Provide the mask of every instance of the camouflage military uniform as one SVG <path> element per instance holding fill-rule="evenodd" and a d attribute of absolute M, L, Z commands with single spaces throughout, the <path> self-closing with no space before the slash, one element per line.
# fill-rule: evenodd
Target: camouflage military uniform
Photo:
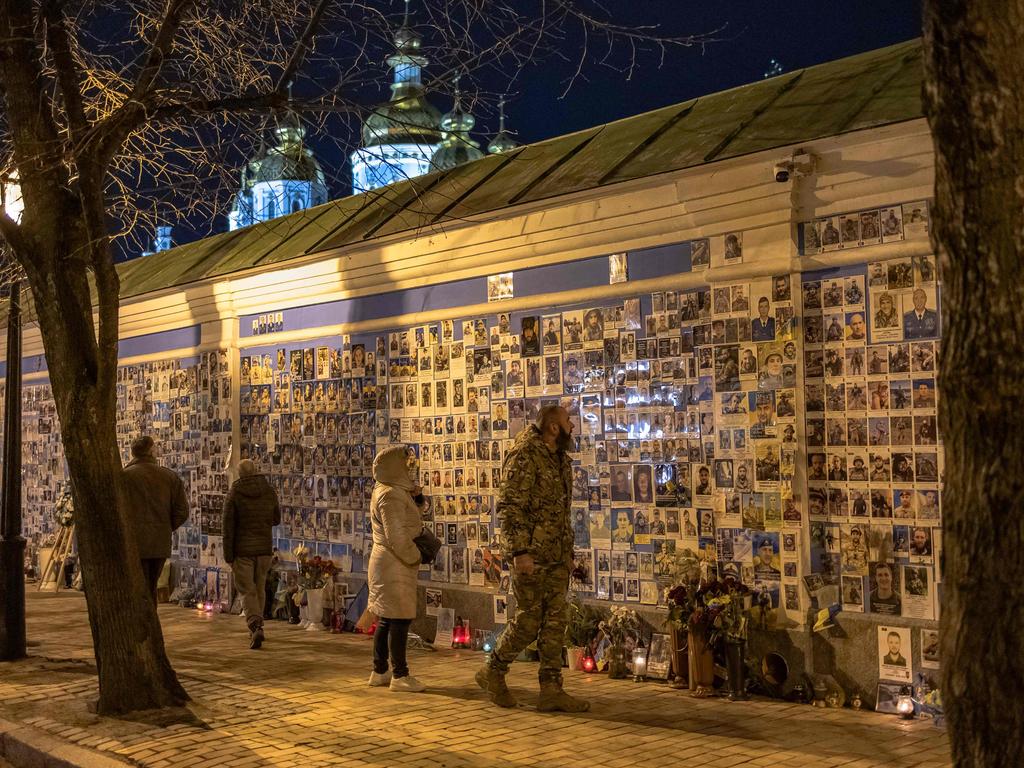
<path fill-rule="evenodd" d="M 525 553 L 532 555 L 535 565 L 534 574 L 526 575 L 513 570 L 512 589 L 516 599 L 516 613 L 506 628 L 491 659 L 492 668 L 502 673 L 507 672 L 509 665 L 527 645 L 536 640 L 540 657 L 539 679 L 542 683 L 561 680 L 562 652 L 566 622 L 567 594 L 574 539 L 570 514 L 572 479 L 570 458 L 563 452 L 552 452 L 544 442 L 538 429 L 531 425 L 519 435 L 505 459 L 497 509 L 501 521 L 504 555 L 511 561 L 515 555 Z"/>

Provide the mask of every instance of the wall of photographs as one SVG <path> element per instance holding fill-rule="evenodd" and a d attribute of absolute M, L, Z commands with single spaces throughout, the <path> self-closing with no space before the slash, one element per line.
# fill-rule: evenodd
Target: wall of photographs
<path fill-rule="evenodd" d="M 513 439 L 548 401 L 565 405 L 575 426 L 573 514 L 578 578 L 572 587 L 601 599 L 655 605 L 662 599 L 657 579 L 675 547 L 713 549 L 741 577 L 770 597 L 774 607 L 786 595 L 792 611 L 800 610 L 798 562 L 803 518 L 791 485 L 795 466 L 796 370 L 799 361 L 790 275 L 773 279 L 686 292 L 664 292 L 627 298 L 608 306 L 572 306 L 550 314 L 502 313 L 397 330 L 366 338 L 251 350 L 241 360 L 242 454 L 254 458 L 274 478 L 285 506 L 277 544 L 283 556 L 301 543 L 360 571 L 370 535 L 364 512 L 371 485 L 369 470 L 375 445 L 404 442 L 418 455 L 421 483 L 431 502 L 424 519 L 447 544 L 436 564 L 423 576 L 430 581 L 500 588 L 508 570 L 499 553 L 500 521 L 493 515 L 503 459 Z"/>
<path fill-rule="evenodd" d="M 282 522 L 274 534 L 281 560 L 294 563 L 293 551 L 302 544 L 314 555 L 332 558 L 343 572 L 362 571 L 369 534 L 365 512 L 372 489 L 371 469 L 377 441 L 388 436 L 379 434 L 378 415 L 387 428 L 385 401 L 376 381 L 387 379 L 387 371 L 376 362 L 385 360 L 371 343 L 341 343 L 341 338 L 314 340 L 306 346 L 246 351 L 240 362 L 240 425 L 241 457 L 253 459 L 277 489 L 282 507 Z"/>
<path fill-rule="evenodd" d="M 229 355 L 225 349 L 182 360 L 166 360 L 119 367 L 117 383 L 117 433 L 123 461 L 130 461 L 130 441 L 140 434 L 151 434 L 157 442 L 160 462 L 178 472 L 184 481 L 193 515 L 172 537 L 172 556 L 178 563 L 178 573 L 185 582 L 202 583 L 211 599 L 230 600 L 230 574 L 224 569 L 221 529 L 221 512 L 228 485 L 226 469 L 232 440 L 233 410 Z M 57 531 L 53 505 L 67 483 L 67 471 L 50 384 L 25 385 L 23 395 L 24 534 L 33 547 L 48 546 Z"/>
<path fill-rule="evenodd" d="M 500 594 L 509 583 L 494 506 L 504 458 L 517 435 L 549 401 L 566 407 L 575 426 L 573 517 L 576 544 L 573 589 L 595 599 L 654 606 L 663 601 L 664 581 L 675 549 L 705 550 L 755 591 L 766 623 L 785 615 L 800 623 L 823 585 L 840 587 L 845 610 L 934 620 L 940 548 L 942 452 L 934 415 L 940 296 L 932 258 L 728 282 L 688 291 L 632 295 L 595 305 L 567 305 L 543 311 L 502 312 L 500 300 L 488 316 L 463 317 L 373 334 L 244 348 L 240 356 L 237 405 L 233 398 L 228 351 L 122 368 L 118 389 L 122 448 L 140 431 L 152 432 L 162 447 L 162 460 L 185 477 L 195 512 L 173 541 L 179 583 L 205 585 L 209 599 L 229 600 L 230 580 L 223 559 L 220 520 L 234 417 L 238 419 L 241 457 L 253 458 L 279 491 L 284 513 L 274 543 L 286 565 L 298 546 L 335 561 L 343 573 L 364 573 L 370 542 L 368 507 L 373 456 L 385 444 L 406 443 L 418 459 L 420 481 L 430 502 L 423 519 L 447 543 L 435 564 L 420 574 L 425 583 L 467 585 Z M 27 525 L 43 526 L 64 477 L 50 392 L 43 385 L 26 388 L 26 465 L 37 480 L 26 483 Z M 899 220 L 898 238 L 928 235 L 903 224 L 905 206 L 835 217 L 842 248 L 852 248 L 894 237 L 891 217 Z M 801 225 L 801 241 L 822 251 L 828 219 Z M 686 244 L 693 255 L 726 247 L 720 239 Z M 621 258 L 609 278 L 623 279 Z"/>
<path fill-rule="evenodd" d="M 55 536 L 58 525 L 54 513 L 54 506 L 66 483 L 67 476 L 56 408 L 49 385 L 24 386 L 22 393 L 22 498 L 23 534 L 31 548 L 48 545 L 48 540 Z"/>
<path fill-rule="evenodd" d="M 803 288 L 808 511 L 816 547 L 816 571 L 841 579 L 843 610 L 926 619 L 937 618 L 938 557 L 941 546 L 941 487 L 943 456 L 936 415 L 939 320 L 936 270 L 933 257 L 868 264 L 867 273 L 804 274 Z"/>

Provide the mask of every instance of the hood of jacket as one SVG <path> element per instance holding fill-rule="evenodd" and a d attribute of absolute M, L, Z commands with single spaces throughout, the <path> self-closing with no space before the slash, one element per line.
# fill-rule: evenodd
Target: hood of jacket
<path fill-rule="evenodd" d="M 373 463 L 372 473 L 375 481 L 384 484 L 405 489 L 411 491 L 414 487 L 414 483 L 410 476 L 407 464 L 407 448 L 403 445 L 395 445 L 387 448 L 377 453 Z"/>
<path fill-rule="evenodd" d="M 239 495 L 250 498 L 257 498 L 271 491 L 272 489 L 264 475 L 260 474 L 240 478 L 232 484 L 232 490 Z"/>

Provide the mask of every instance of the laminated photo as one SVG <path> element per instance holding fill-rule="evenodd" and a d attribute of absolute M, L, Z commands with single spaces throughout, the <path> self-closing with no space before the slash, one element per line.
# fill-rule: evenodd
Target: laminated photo
<path fill-rule="evenodd" d="M 913 673 L 911 657 L 911 635 L 909 627 L 892 627 L 884 625 L 877 627 L 879 669 L 879 679 L 887 681 L 905 683 L 910 683 L 913 678 Z"/>

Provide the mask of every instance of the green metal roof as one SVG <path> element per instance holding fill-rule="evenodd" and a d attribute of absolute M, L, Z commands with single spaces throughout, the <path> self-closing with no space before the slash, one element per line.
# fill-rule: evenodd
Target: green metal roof
<path fill-rule="evenodd" d="M 922 51 L 920 39 L 790 73 L 495 155 L 443 172 L 437 172 L 242 229 L 218 235 L 119 265 L 122 298 L 339 248 L 526 203 L 844 133 L 921 118 Z"/>

